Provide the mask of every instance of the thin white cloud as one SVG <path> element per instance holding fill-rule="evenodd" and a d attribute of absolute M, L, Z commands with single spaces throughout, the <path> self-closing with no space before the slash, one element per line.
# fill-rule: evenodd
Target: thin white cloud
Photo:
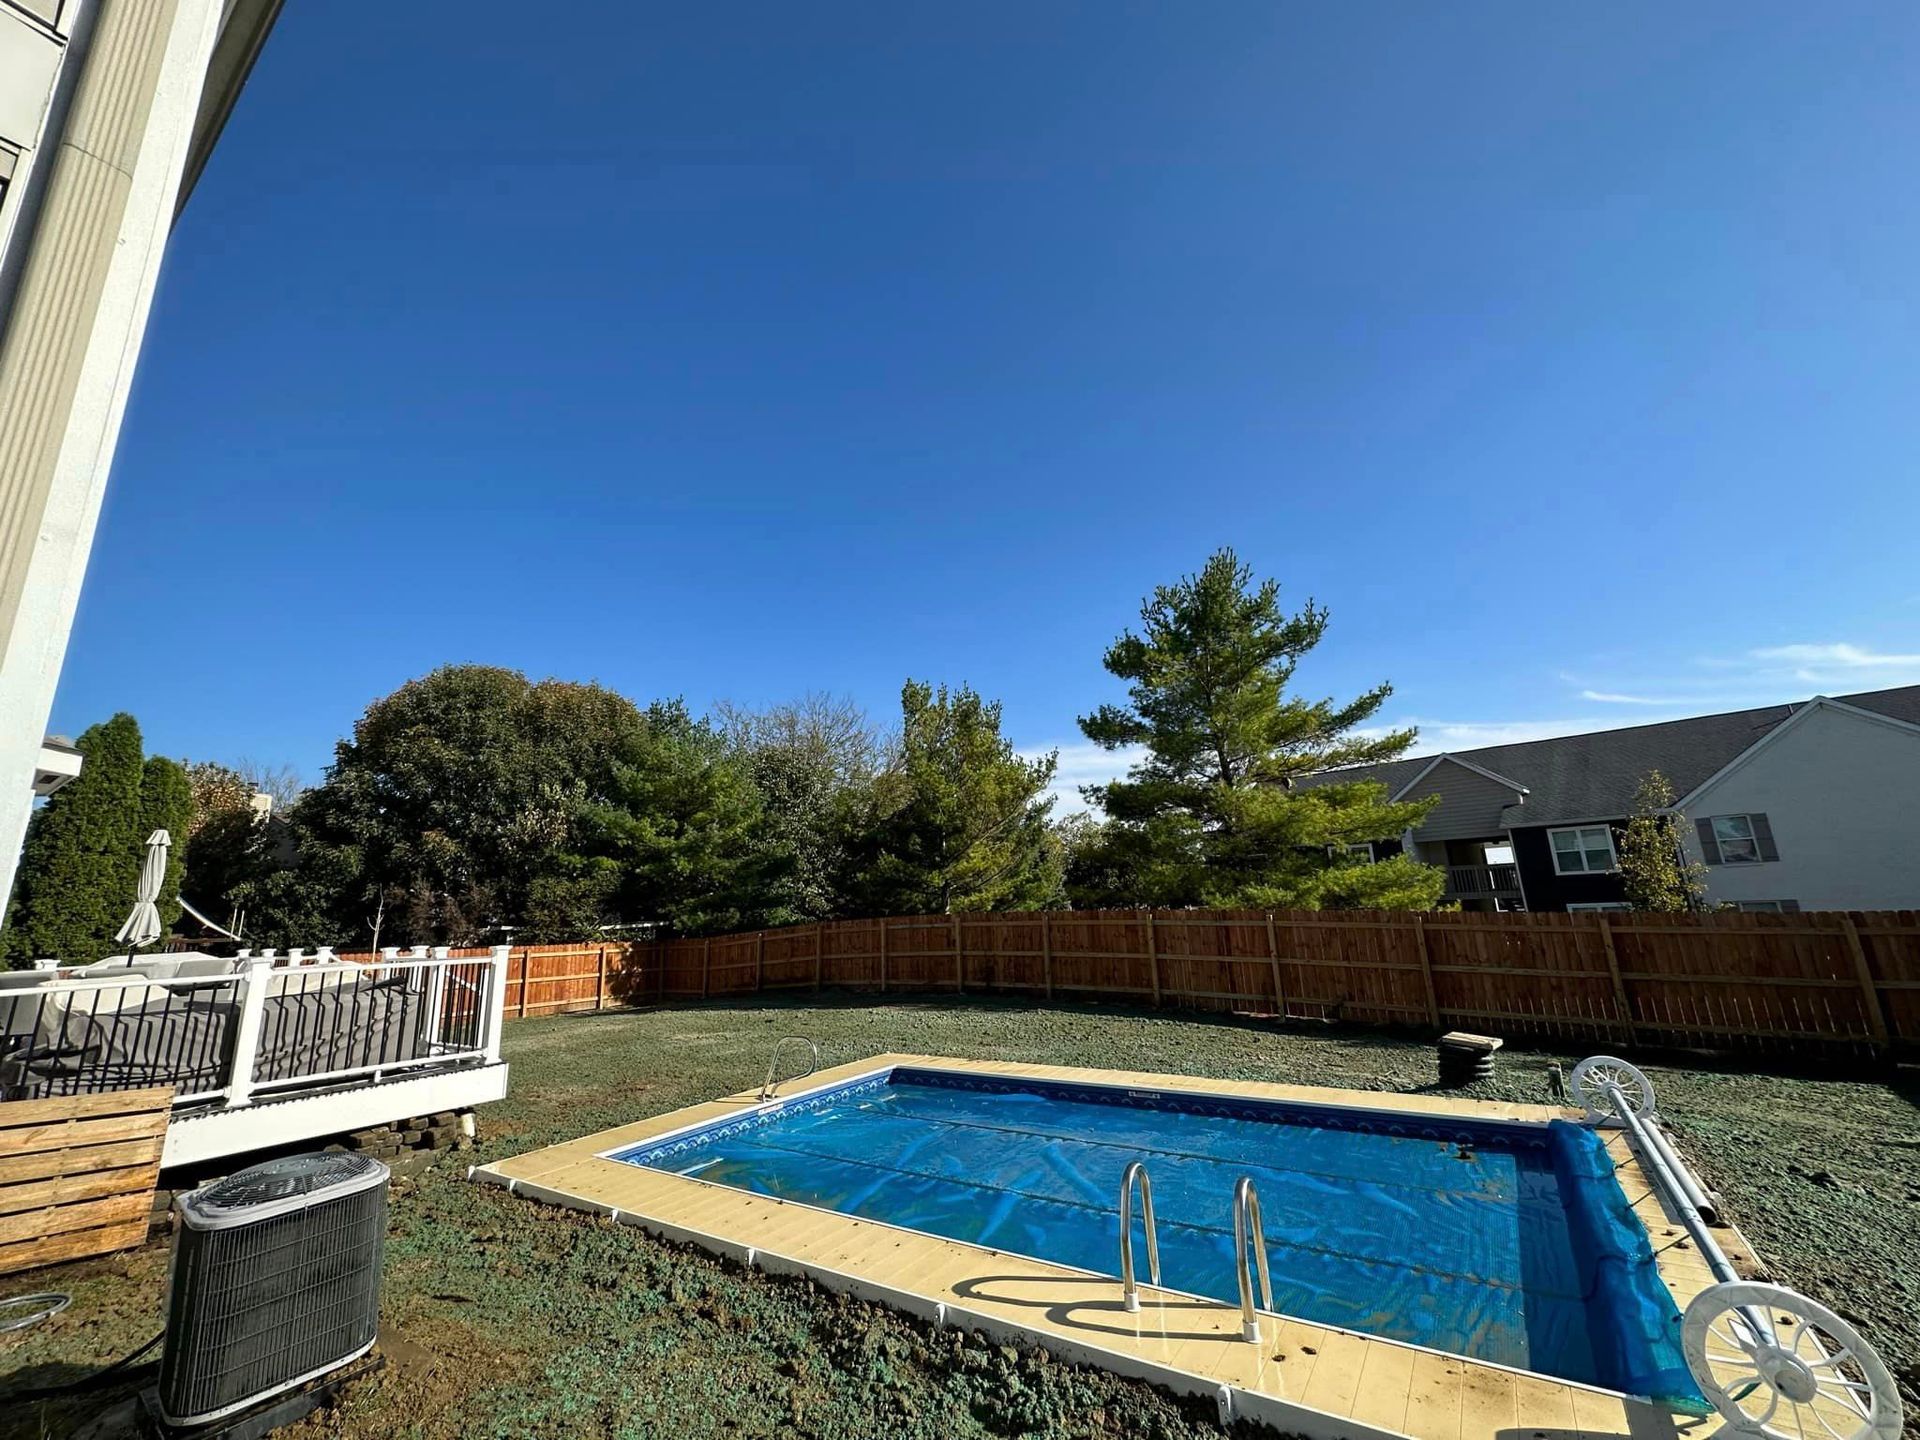
<path fill-rule="evenodd" d="M 1131 766 L 1146 756 L 1145 747 L 1128 747 L 1111 752 L 1086 740 L 1049 745 L 1023 747 L 1019 753 L 1028 760 L 1039 759 L 1051 751 L 1058 751 L 1058 768 L 1049 792 L 1056 800 L 1053 812 L 1055 819 L 1090 809 L 1079 792 L 1079 786 L 1101 783 L 1123 777 Z"/>
<path fill-rule="evenodd" d="M 1757 647 L 1735 654 L 1701 656 L 1677 673 L 1578 675 L 1562 672 L 1559 678 L 1590 703 L 1668 709 L 1680 714 L 1702 714 L 1806 699 L 1816 694 L 1920 684 L 1920 653 L 1882 650 L 1850 641 L 1788 643 Z"/>
<path fill-rule="evenodd" d="M 1748 653 L 1754 658 L 1763 661 L 1783 661 L 1804 669 L 1850 671 L 1920 671 L 1920 655 L 1877 652 L 1848 643 L 1794 644 L 1757 649 Z"/>
<path fill-rule="evenodd" d="M 1656 697 L 1590 689 L 1582 689 L 1579 697 L 1591 702 L 1621 705 L 1667 707 L 1688 703 L 1667 697 Z"/>
<path fill-rule="evenodd" d="M 1409 755 L 1429 755 L 1443 752 L 1467 750 L 1591 732 L 1618 726 L 1618 718 L 1578 716 L 1541 719 L 1479 721 L 1441 720 L 1406 717 L 1385 728 L 1417 728 L 1418 735 Z M 1640 720 L 1635 723 L 1652 723 L 1661 716 Z"/>

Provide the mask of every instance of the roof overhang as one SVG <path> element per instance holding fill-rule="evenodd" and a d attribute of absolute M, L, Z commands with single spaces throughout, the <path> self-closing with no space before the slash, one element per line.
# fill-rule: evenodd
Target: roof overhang
<path fill-rule="evenodd" d="M 1919 725 L 1823 695 L 1819 695 L 1793 709 L 1791 713 L 1708 777 L 1678 799 L 1672 808 L 1676 812 L 1689 810 L 1704 794 L 1751 760 L 1770 744 L 1819 710 L 1842 714 L 1910 734 L 1920 735 Z"/>
<path fill-rule="evenodd" d="M 175 211 L 176 218 L 185 206 L 212 153 L 283 6 L 284 0 L 226 0 L 193 128 Z"/>
<path fill-rule="evenodd" d="M 35 764 L 33 789 L 36 796 L 49 796 L 80 774 L 85 758 L 76 748 L 57 741 L 43 741 Z"/>
<path fill-rule="evenodd" d="M 1389 797 L 1391 802 L 1397 802 L 1405 796 L 1442 762 L 1450 762 L 1497 783 L 1523 797 L 1529 793 L 1528 787 L 1452 753 L 1444 752 L 1436 756 L 1424 766 L 1403 786 Z"/>

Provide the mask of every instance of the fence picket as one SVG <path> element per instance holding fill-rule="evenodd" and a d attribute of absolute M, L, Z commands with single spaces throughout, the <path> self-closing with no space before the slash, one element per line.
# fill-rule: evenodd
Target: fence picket
<path fill-rule="evenodd" d="M 1815 1046 L 1825 1053 L 1881 1055 L 1920 1048 L 1920 914 L 1913 912 L 1683 915 L 1429 914 L 1129 910 L 897 917 L 717 937 L 675 940 L 515 947 L 505 1013 L 515 1019 L 632 1001 L 753 994 L 810 985 L 873 983 L 876 945 L 879 988 L 886 993 L 926 990 L 1076 997 L 1194 1009 L 1262 1009 L 1269 984 L 1274 1014 L 1436 1027 L 1499 1024 L 1512 1033 L 1611 1043 L 1681 1045 L 1768 1051 Z M 826 963 L 829 927 L 845 951 L 856 933 L 874 938 Z M 968 952 L 982 959 L 969 984 Z M 339 958 L 378 963 L 372 954 Z"/>

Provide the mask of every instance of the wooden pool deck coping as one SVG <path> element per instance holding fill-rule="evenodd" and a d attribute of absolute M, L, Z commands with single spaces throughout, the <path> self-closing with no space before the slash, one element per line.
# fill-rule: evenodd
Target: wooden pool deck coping
<path fill-rule="evenodd" d="M 605 1158 L 606 1153 L 757 1108 L 757 1092 L 746 1091 L 472 1169 L 471 1177 L 546 1203 L 595 1213 L 777 1273 L 794 1273 L 939 1323 L 1045 1345 L 1054 1354 L 1217 1400 L 1223 1419 L 1251 1419 L 1319 1440 L 1409 1437 L 1413 1440 L 1499 1440 L 1706 1437 L 1717 1425 L 1611 1392 L 1282 1316 L 1266 1317 L 1259 1346 L 1241 1340 L 1238 1307 L 1143 1285 L 1140 1312 L 1125 1312 L 1118 1280 Z M 1580 1112 L 1548 1106 L 1049 1065 L 883 1054 L 816 1072 L 781 1100 L 904 1064 L 1006 1076 L 1338 1106 L 1409 1116 L 1531 1122 L 1578 1117 Z M 1613 1131 L 1605 1143 L 1620 1164 L 1619 1181 L 1656 1246 L 1656 1265 L 1681 1309 L 1715 1280 L 1631 1151 L 1624 1132 Z M 1722 1246 L 1745 1274 L 1756 1264 L 1738 1232 L 1724 1231 Z"/>

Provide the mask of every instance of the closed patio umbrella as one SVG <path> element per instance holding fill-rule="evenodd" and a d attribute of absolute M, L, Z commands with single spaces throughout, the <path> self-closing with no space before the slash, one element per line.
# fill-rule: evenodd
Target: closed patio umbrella
<path fill-rule="evenodd" d="M 166 829 L 156 829 L 148 838 L 140 874 L 135 905 L 114 939 L 128 945 L 128 964 L 139 948 L 158 939 L 163 931 L 157 904 L 164 882 L 171 837 Z"/>

